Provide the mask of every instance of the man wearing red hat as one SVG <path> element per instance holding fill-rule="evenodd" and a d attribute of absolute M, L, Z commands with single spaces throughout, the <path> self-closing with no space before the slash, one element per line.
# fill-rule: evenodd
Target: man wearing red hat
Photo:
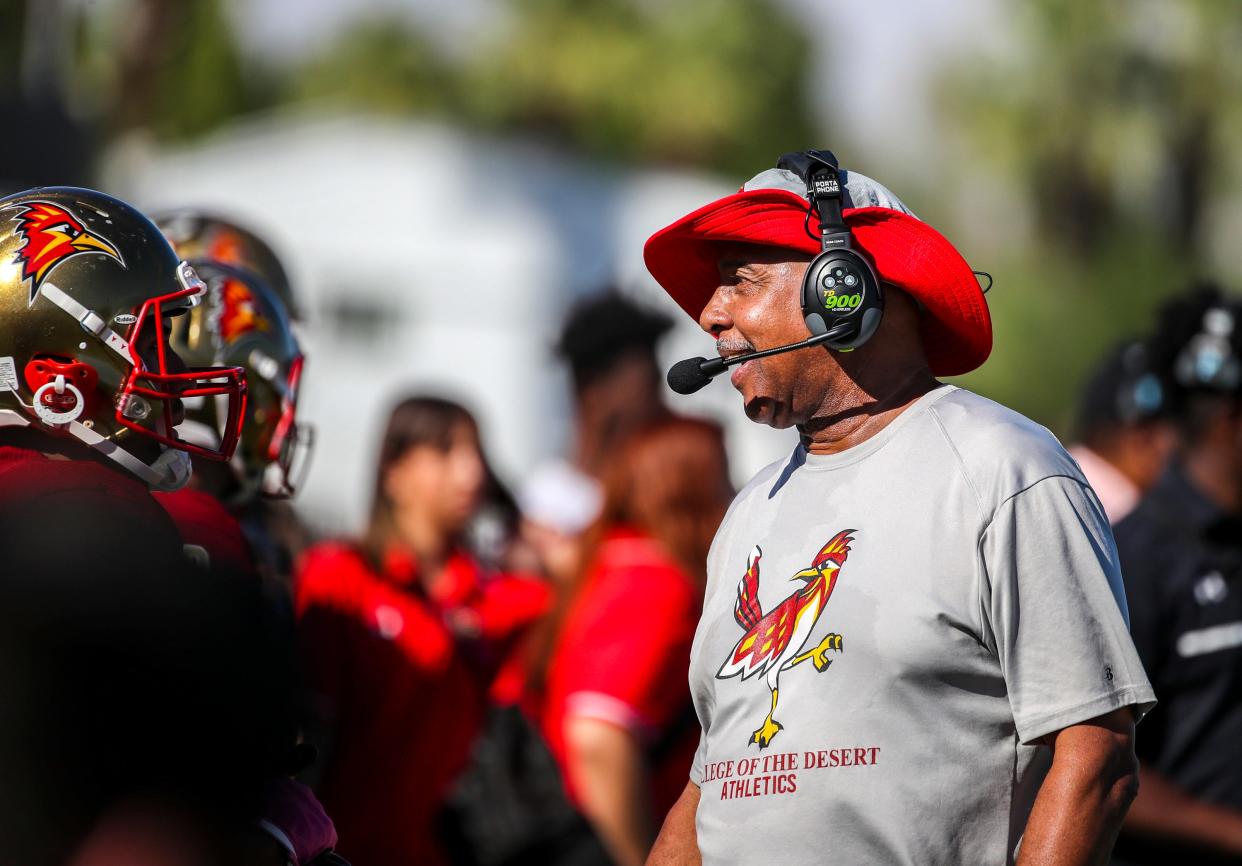
<path fill-rule="evenodd" d="M 706 206 L 652 235 L 644 250 L 648 268 L 669 294 L 714 337 L 721 360 L 683 362 L 669 384 L 691 391 L 728 366 L 749 418 L 777 428 L 797 427 L 801 441 L 789 457 L 761 471 L 734 500 L 709 554 L 705 607 L 692 650 L 690 679 L 703 735 L 686 790 L 668 817 L 648 863 L 1090 864 L 1104 861 L 1136 787 L 1133 728 L 1155 699 L 1131 641 L 1113 537 L 1097 500 L 1077 466 L 1048 431 L 1000 405 L 936 379 L 975 370 L 990 354 L 992 339 L 987 303 L 969 266 L 949 242 L 876 181 L 838 168 L 831 153 L 790 154 L 734 194 Z"/>

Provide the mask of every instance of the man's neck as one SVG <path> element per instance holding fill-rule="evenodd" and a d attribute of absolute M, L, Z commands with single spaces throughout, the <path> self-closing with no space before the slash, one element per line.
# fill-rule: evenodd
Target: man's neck
<path fill-rule="evenodd" d="M 842 373 L 840 382 L 829 388 L 819 409 L 809 421 L 798 425 L 801 442 L 809 453 L 822 455 L 835 454 L 861 444 L 880 432 L 923 396 L 941 385 L 924 365 L 906 370 L 902 376 L 885 376 L 880 380 L 894 383 L 890 386 L 863 385 Z"/>

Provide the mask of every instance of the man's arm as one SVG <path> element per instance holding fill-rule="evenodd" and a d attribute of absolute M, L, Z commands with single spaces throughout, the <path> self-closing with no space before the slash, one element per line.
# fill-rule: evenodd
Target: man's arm
<path fill-rule="evenodd" d="M 701 866 L 701 857 L 697 842 L 696 817 L 700 794 L 699 786 L 690 781 L 678 800 L 669 812 L 645 866 Z"/>
<path fill-rule="evenodd" d="M 612 859 L 619 866 L 641 866 L 651 849 L 654 831 L 646 762 L 641 746 L 630 732 L 613 724 L 595 719 L 571 716 L 564 721 L 568 769 L 583 812 L 597 833 Z"/>
<path fill-rule="evenodd" d="M 1242 813 L 1226 807 L 1204 802 L 1190 797 L 1163 775 L 1140 764 L 1140 792 L 1126 819 L 1126 830 L 1138 836 L 1173 838 L 1189 841 L 1212 849 L 1242 856 Z"/>
<path fill-rule="evenodd" d="M 1026 827 L 1017 866 L 1100 866 L 1108 862 L 1119 829 L 1139 785 L 1138 766 L 1133 747 L 1134 724 L 1132 711 L 1127 707 L 1089 721 L 1068 727 L 1046 737 L 1043 741 L 1053 749 L 1052 766 L 1040 789 Z"/>

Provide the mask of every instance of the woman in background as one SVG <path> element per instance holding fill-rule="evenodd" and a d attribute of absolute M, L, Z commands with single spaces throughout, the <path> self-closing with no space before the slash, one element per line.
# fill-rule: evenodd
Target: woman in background
<path fill-rule="evenodd" d="M 520 634 L 547 606 L 547 589 L 539 582 L 489 573 L 466 550 L 462 536 L 480 504 L 488 477 L 476 422 L 462 406 L 436 397 L 411 397 L 394 407 L 381 443 L 369 526 L 362 542 L 322 544 L 308 551 L 295 582 L 295 600 L 305 675 L 317 706 L 323 766 L 318 791 L 355 866 L 386 866 L 397 863 L 442 864 L 447 858 L 436 837 L 436 819 L 449 788 L 468 760 L 494 676 Z"/>
<path fill-rule="evenodd" d="M 561 767 L 568 791 L 618 866 L 642 866 L 660 821 L 684 787 L 699 737 L 688 686 L 689 653 L 701 606 L 708 548 L 732 496 L 721 429 L 711 422 L 672 417 L 635 432 L 616 456 L 604 476 L 604 504 L 600 518 L 587 537 L 583 568 L 549 622 L 531 678 L 544 734 Z"/>

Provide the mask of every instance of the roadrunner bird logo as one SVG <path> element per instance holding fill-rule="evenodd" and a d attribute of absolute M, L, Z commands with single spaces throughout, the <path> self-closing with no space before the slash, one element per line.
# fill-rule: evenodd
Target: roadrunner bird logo
<path fill-rule="evenodd" d="M 756 674 L 766 674 L 766 682 L 771 694 L 771 708 L 760 728 L 753 732 L 750 741 L 765 749 L 784 726 L 774 719 L 779 695 L 779 677 L 782 672 L 810 660 L 818 672 L 826 671 L 833 661 L 826 656 L 829 651 L 841 652 L 843 647 L 841 634 L 829 634 L 814 648 L 802 651 L 832 593 L 841 569 L 846 561 L 855 530 L 845 530 L 838 533 L 820 549 L 809 567 L 798 572 L 788 580 L 801 580 L 806 584 L 765 614 L 758 599 L 761 550 L 757 545 L 750 555 L 747 569 L 739 584 L 734 612 L 735 620 L 746 631 L 716 675 L 720 680 L 740 675 L 743 682 Z"/>
<path fill-rule="evenodd" d="M 16 213 L 10 219 L 17 224 L 16 233 L 23 241 L 14 254 L 13 262 L 22 265 L 22 278 L 28 283 L 30 292 L 28 303 L 32 305 L 38 294 L 39 285 L 54 267 L 72 257 L 87 253 L 103 254 L 126 266 L 120 253 L 114 245 L 89 229 L 65 207 L 49 202 L 35 200 L 10 207 Z"/>
<path fill-rule="evenodd" d="M 271 325 L 258 309 L 253 292 L 243 281 L 230 277 L 224 277 L 220 287 L 220 303 L 218 326 L 218 334 L 224 344 L 230 344 L 245 334 L 256 330 L 265 332 L 271 329 Z"/>

